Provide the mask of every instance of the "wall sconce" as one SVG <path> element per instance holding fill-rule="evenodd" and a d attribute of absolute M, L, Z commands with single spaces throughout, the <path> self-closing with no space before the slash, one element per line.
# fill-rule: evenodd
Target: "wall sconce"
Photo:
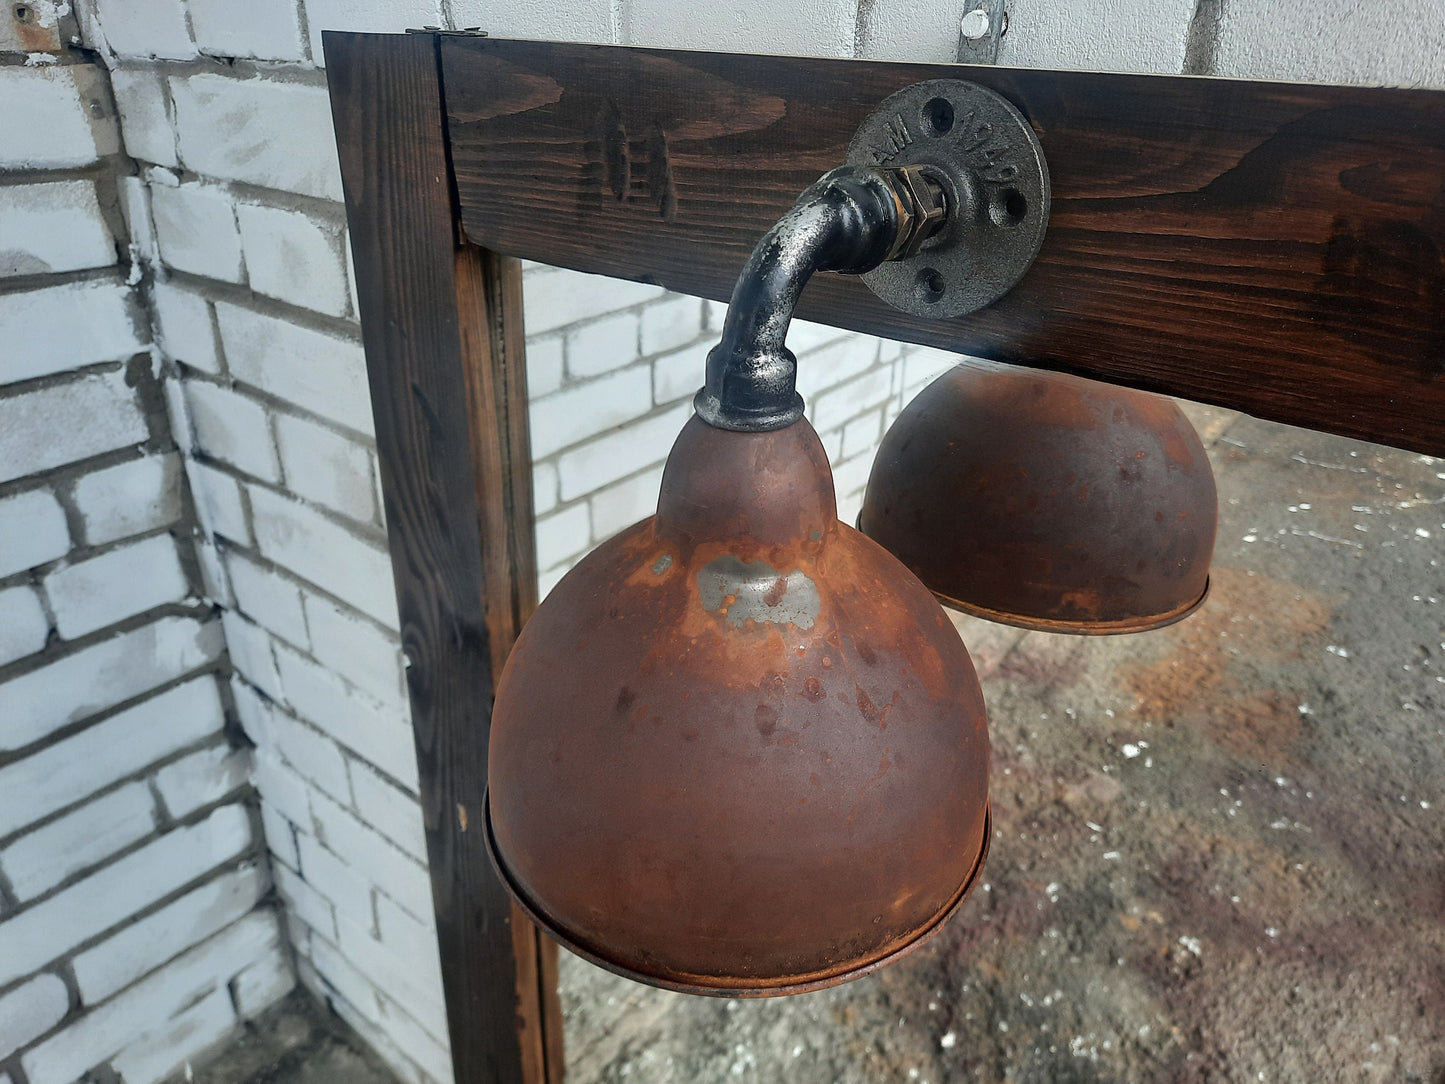
<path fill-rule="evenodd" d="M 667 459 L 657 514 L 601 545 L 558 583 L 519 636 L 498 685 L 491 732 L 487 842 L 500 875 L 521 906 L 560 942 L 600 965 L 650 984 L 696 993 L 753 996 L 800 992 L 852 979 L 899 957 L 938 929 L 975 885 L 989 844 L 987 721 L 972 660 L 932 594 L 956 591 L 947 579 L 920 580 L 882 546 L 838 521 L 830 467 L 795 388 L 796 360 L 783 341 L 800 292 L 815 270 L 858 274 L 880 297 L 911 313 L 953 318 L 1000 298 L 1026 271 L 1041 245 L 1049 208 L 1048 172 L 1030 125 L 1000 96 L 972 84 L 944 79 L 911 86 L 887 99 L 851 142 L 847 164 L 819 179 L 759 243 L 737 281 L 720 343 L 710 353 L 695 410 Z M 871 495 L 864 527 L 912 561 L 904 543 L 911 514 Z M 909 472 L 911 441 L 901 422 L 885 441 L 891 470 Z M 1145 534 L 1153 546 L 1175 526 L 1159 520 Z M 889 471 L 874 476 L 880 493 L 900 485 Z M 977 551 L 960 555 L 971 565 L 996 559 Z M 1030 419 L 1015 422 L 1027 443 Z"/>

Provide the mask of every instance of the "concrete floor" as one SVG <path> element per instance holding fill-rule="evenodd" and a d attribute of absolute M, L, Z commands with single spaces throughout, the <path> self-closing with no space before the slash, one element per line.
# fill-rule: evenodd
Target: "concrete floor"
<path fill-rule="evenodd" d="M 1445 549 L 1445 462 L 1197 408 L 1191 413 L 1210 446 L 1220 490 L 1222 518 L 1210 601 L 1193 617 L 1165 631 L 1130 637 L 1085 638 L 1042 635 L 961 619 L 959 627 L 980 671 L 992 723 L 995 838 L 982 887 L 936 939 L 900 963 L 851 984 L 807 996 L 747 1002 L 678 996 L 631 983 L 562 954 L 568 1079 L 573 1082 L 751 1082 L 1006 1081 L 1028 1084 L 1116 1081 L 1445 1084 Z M 213 1082 L 320 1080 L 353 1053 L 331 1032 L 311 1032 L 261 1075 L 199 1076 Z M 369 1081 L 360 1068 L 335 1079 Z"/>
<path fill-rule="evenodd" d="M 396 1084 L 396 1079 L 346 1024 L 301 988 L 249 1024 L 242 1036 L 210 1063 L 194 1071 L 189 1079 L 199 1084 Z"/>

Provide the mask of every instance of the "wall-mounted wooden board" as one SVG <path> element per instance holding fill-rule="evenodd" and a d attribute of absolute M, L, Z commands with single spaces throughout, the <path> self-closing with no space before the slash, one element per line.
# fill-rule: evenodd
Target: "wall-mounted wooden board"
<path fill-rule="evenodd" d="M 991 358 L 1059 369 L 1232 407 L 1263 417 L 1436 454 L 1445 454 L 1445 91 L 1351 88 L 1170 77 L 734 55 L 448 37 L 442 40 L 442 71 L 454 171 L 464 228 L 472 242 L 504 253 L 725 300 L 752 245 L 814 178 L 843 161 L 852 133 L 881 100 L 902 87 L 930 77 L 970 78 L 1005 95 L 1030 119 L 1044 147 L 1053 181 L 1053 211 L 1043 251 L 1015 291 L 982 313 L 950 321 L 925 321 L 890 309 L 854 279 L 822 275 L 804 294 L 801 317 Z"/>

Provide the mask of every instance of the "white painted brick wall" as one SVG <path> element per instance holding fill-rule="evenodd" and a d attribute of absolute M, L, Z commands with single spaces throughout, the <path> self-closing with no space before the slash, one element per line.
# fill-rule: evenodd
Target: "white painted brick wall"
<path fill-rule="evenodd" d="M 46 964 L 218 866 L 241 855 L 252 844 L 249 821 L 240 806 L 224 806 L 198 825 L 176 829 L 48 899 L 44 905 L 25 910 L 0 922 L 0 984 L 7 983 Z"/>
<path fill-rule="evenodd" d="M 204 676 L 184 683 L 115 714 L 69 738 L 0 769 L 0 839 L 28 824 L 37 822 L 197 742 L 220 733 L 225 720 L 214 677 Z"/>
<path fill-rule="evenodd" d="M 697 11 L 668 0 L 630 0 L 625 6 L 624 43 L 677 48 L 706 48 L 736 52 L 834 56 L 853 56 L 857 6 L 855 0 L 797 0 L 783 5 L 771 0 L 735 0 L 710 10 L 706 19 L 699 19 Z"/>
<path fill-rule="evenodd" d="M 222 625 L 232 665 L 237 672 L 271 698 L 280 699 L 282 694 L 271 641 L 265 630 L 234 611 L 227 611 L 222 614 Z"/>
<path fill-rule="evenodd" d="M 0 66 L 0 101 L 5 101 L 5 109 L 0 111 L 0 169 L 13 170 L 53 169 L 84 166 L 117 149 L 117 138 L 113 128 L 104 125 L 106 92 L 102 82 L 87 65 L 55 67 Z"/>
<path fill-rule="evenodd" d="M 216 975 L 233 975 L 267 955 L 280 952 L 280 933 L 274 914 L 258 909 L 84 1016 L 79 1021 L 25 1053 L 20 1060 L 32 1084 L 67 1084 L 83 1073 L 124 1053 L 120 1066 L 132 1065 L 131 1058 L 153 1065 L 166 1049 L 179 1054 L 182 1061 L 190 1054 L 176 1042 L 156 1042 L 178 1015 L 212 994 L 217 987 Z M 161 1073 L 180 1067 L 175 1061 Z"/>
<path fill-rule="evenodd" d="M 0 272 L 0 277 L 81 270 L 111 266 L 116 256 L 113 237 L 101 213 L 93 180 L 69 180 L 34 184 L 19 184 L 0 188 Z M 64 324 L 55 331 L 68 330 Z"/>
<path fill-rule="evenodd" d="M 69 1010 L 69 994 L 63 981 L 53 973 L 43 973 L 22 984 L 10 993 L 0 998 L 0 1059 L 5 1058 L 31 1041 L 48 1031 L 62 1020 Z"/>
<path fill-rule="evenodd" d="M 208 373 L 220 373 L 221 366 L 213 312 L 210 304 L 204 297 L 172 283 L 159 282 L 154 285 L 151 296 L 156 320 L 157 344 L 168 357 Z"/>
<path fill-rule="evenodd" d="M 29 171 L 0 178 L 0 536 L 0 938 L 0 1078 L 67 1084 L 106 1061 L 130 1083 L 160 1079 L 295 981 L 271 911 L 269 944 L 250 936 L 232 961 L 204 951 L 192 957 L 183 999 L 160 1005 L 150 989 L 122 989 L 211 934 L 141 917 L 190 887 L 199 892 L 241 860 L 254 860 L 248 755 L 230 747 L 214 671 L 223 664 L 220 623 L 203 620 L 183 568 L 206 549 L 192 550 L 182 471 L 161 406 L 159 357 L 152 355 L 144 267 L 117 266 L 118 254 L 156 266 L 149 182 L 171 175 L 136 174 L 123 162 L 107 73 L 84 54 L 66 52 L 49 69 L 0 58 L 0 167 Z M 132 114 L 133 146 L 158 162 L 175 162 L 162 77 L 149 69 L 123 84 L 118 96 Z M 163 287 L 156 315 L 198 368 L 221 366 L 206 299 Z M 77 949 L 100 955 L 150 922 L 159 950 L 118 981 L 105 1005 L 75 979 Z M 168 250 L 217 253 L 215 246 L 185 249 L 211 225 L 203 218 L 177 224 L 166 220 Z M 265 878 L 260 889 L 228 898 L 235 922 L 261 902 Z M 98 1051 L 85 1042 L 107 1030 L 117 1041 Z M 110 6 L 134 16 L 145 1 Z M 220 274 L 215 264 L 190 263 L 189 270 Z M 83 1001 L 72 1006 L 72 981 Z"/>
<path fill-rule="evenodd" d="M 156 608 L 185 600 L 191 592 L 180 563 L 174 540 L 166 533 L 137 542 L 125 543 L 102 554 L 55 569 L 44 578 L 44 590 L 55 618 L 56 628 L 62 638 L 71 640 Z"/>
<path fill-rule="evenodd" d="M 42 607 L 38 593 L 28 585 L 0 589 L 0 666 L 34 653 L 44 648 L 49 631 L 49 621 Z"/>
<path fill-rule="evenodd" d="M 370 452 L 364 445 L 330 428 L 295 415 L 277 413 L 275 423 L 276 438 L 287 488 L 296 494 L 363 523 L 376 521 L 378 509 Z"/>
<path fill-rule="evenodd" d="M 356 811 L 360 818 L 372 826 L 421 864 L 427 861 L 426 848 L 422 822 L 418 816 L 415 796 L 399 787 L 363 762 L 352 760 L 350 764 L 351 787 Z"/>
<path fill-rule="evenodd" d="M 350 803 L 350 786 L 346 760 L 339 747 L 322 732 L 282 711 L 271 711 L 265 717 L 265 729 L 258 741 L 261 748 L 290 766 L 321 793 L 344 803 Z"/>
<path fill-rule="evenodd" d="M 182 466 L 174 454 L 141 457 L 84 474 L 71 485 L 69 497 L 81 520 L 81 538 L 87 545 L 98 546 L 174 524 L 182 514 Z"/>
<path fill-rule="evenodd" d="M 346 316 L 350 307 L 350 290 L 343 253 L 341 224 L 322 221 L 301 211 L 244 202 L 236 207 L 250 286 L 259 293 L 332 316 Z"/>
<path fill-rule="evenodd" d="M 196 441 L 197 450 L 250 476 L 272 482 L 280 481 L 280 463 L 271 434 L 270 419 L 265 409 L 255 400 L 236 393 L 228 388 L 198 380 L 185 382 L 186 402 Z"/>
<path fill-rule="evenodd" d="M 565 4 L 541 7 L 527 0 L 452 0 L 453 23 L 458 27 L 482 26 L 495 36 L 542 38 L 569 41 L 608 43 L 617 40 L 613 21 L 625 5 L 602 0 L 570 0 Z"/>
<path fill-rule="evenodd" d="M 541 458 L 578 441 L 624 424 L 637 416 L 640 403 L 644 408 L 651 405 L 651 374 L 646 366 L 634 366 L 581 385 L 567 388 L 549 397 L 534 402 L 531 411 L 531 436 L 534 456 Z"/>
<path fill-rule="evenodd" d="M 125 151 L 131 157 L 143 162 L 172 167 L 178 165 L 175 134 L 169 121 L 165 80 L 161 74 L 150 68 L 114 69 L 111 74 L 112 89 L 119 114 Z"/>
<path fill-rule="evenodd" d="M 243 280 L 242 248 L 234 204 L 221 188 L 201 184 L 185 184 L 177 186 L 151 185 L 151 208 L 156 238 L 166 265 L 177 270 L 237 284 Z"/>
<path fill-rule="evenodd" d="M 189 1066 L 191 1056 L 205 1053 L 213 1046 L 218 1048 L 237 1028 L 235 1005 L 228 989 L 217 988 L 158 1028 L 149 1030 L 110 1058 L 110 1066 L 122 1080 L 139 1084 L 154 1084 Z M 262 951 L 268 951 L 273 959 L 280 959 L 280 935 L 263 945 L 255 946 Z"/>
<path fill-rule="evenodd" d="M 1374 16 L 1343 0 L 1318 0 L 1307 5 L 1226 4 L 1222 8 L 1214 74 L 1240 78 L 1379 85 L 1445 87 L 1445 21 L 1438 0 L 1402 0 Z"/>
<path fill-rule="evenodd" d="M 389 627 L 395 628 L 398 623 L 388 555 L 379 542 L 367 541 L 310 506 L 254 484 L 246 487 L 251 505 L 258 548 L 264 556 L 289 569 Z"/>
<path fill-rule="evenodd" d="M 415 792 L 418 785 L 413 738 L 407 715 L 389 708 L 350 686 L 334 673 L 298 653 L 277 645 L 276 653 L 288 701 L 297 713 L 328 733 L 332 738 L 367 762 L 381 768 Z"/>
<path fill-rule="evenodd" d="M 191 170 L 216 179 L 238 181 L 287 192 L 339 200 L 341 193 L 328 95 L 322 85 L 257 78 L 244 79 L 206 73 L 170 79 L 182 163 Z"/>
<path fill-rule="evenodd" d="M 255 0 L 243 5 L 230 0 L 187 0 L 193 34 L 201 52 L 215 56 L 231 58 L 251 58 L 276 61 L 298 61 L 304 58 L 305 48 L 298 19 L 298 6 L 290 0 Z"/>
<path fill-rule="evenodd" d="M 182 820 L 204 807 L 218 802 L 242 788 L 249 782 L 253 769 L 251 754 L 248 750 L 236 749 L 224 742 L 191 754 L 156 771 L 153 782 L 167 815 L 173 819 Z"/>
<path fill-rule="evenodd" d="M 276 571 L 273 566 L 261 564 L 241 550 L 228 548 L 222 553 L 237 610 L 268 630 L 293 645 L 306 649 L 310 643 L 299 588 L 283 573 Z"/>
<path fill-rule="evenodd" d="M 0 684 L 0 718 L 7 719 L 7 726 L 0 730 L 0 751 L 19 749 L 73 724 L 216 661 L 222 649 L 219 622 L 204 623 L 190 618 L 171 615 L 56 658 L 45 667 L 27 672 Z"/>
<path fill-rule="evenodd" d="M 0 576 L 5 576 L 61 558 L 70 550 L 71 542 L 64 510 L 49 489 L 34 489 L 0 499 Z M 0 420 L 4 417 L 4 404 L 0 402 Z"/>
<path fill-rule="evenodd" d="M 231 980 L 230 989 L 236 1012 L 243 1018 L 249 1018 L 264 1010 L 286 995 L 295 985 L 295 973 L 290 961 L 283 951 L 272 951 L 241 971 Z"/>
<path fill-rule="evenodd" d="M 186 472 L 189 479 L 201 527 L 209 536 L 219 536 L 243 543 L 250 542 L 251 534 L 241 484 L 231 475 L 190 458 L 186 463 Z"/>
<path fill-rule="evenodd" d="M 363 434 L 372 434 L 372 418 L 363 351 L 359 342 L 291 323 L 283 317 L 267 315 L 224 302 L 215 306 L 228 364 L 234 377 L 313 413 Z"/>
<path fill-rule="evenodd" d="M 321 597 L 308 593 L 304 597 L 306 620 L 312 643 L 312 653 L 317 661 L 401 716 L 406 697 L 401 686 L 402 664 L 401 648 L 395 634 Z"/>
<path fill-rule="evenodd" d="M 111 0 L 93 5 L 96 20 L 104 37 L 103 44 L 120 57 L 184 60 L 194 57 L 197 52 L 191 37 L 182 0 Z"/>
<path fill-rule="evenodd" d="M 124 371 L 89 374 L 0 400 L 0 482 L 15 479 L 144 442 L 150 434 L 133 388 L 127 385 Z M 45 440 L 33 439 L 36 431 L 48 434 Z"/>
<path fill-rule="evenodd" d="M 567 375 L 575 379 L 590 377 L 613 371 L 633 361 L 639 354 L 640 317 L 634 312 L 624 312 L 585 324 L 564 336 Z"/>
<path fill-rule="evenodd" d="M 529 392 L 532 397 L 544 396 L 560 388 L 565 376 L 563 337 L 559 335 L 528 338 L 526 346 L 527 354 L 527 371 Z"/>
<path fill-rule="evenodd" d="M 0 295 L 0 339 L 8 344 L 0 361 L 0 383 L 10 383 L 67 371 L 92 363 L 125 359 L 144 348 L 130 313 L 130 291 L 120 282 L 103 280 L 71 283 Z M 7 236 L 0 232 L 0 244 L 9 244 Z"/>
<path fill-rule="evenodd" d="M 695 298 L 677 297 L 671 300 L 645 307 L 640 313 L 640 352 L 644 355 L 652 355 L 672 350 L 695 341 L 703 331 L 703 305 Z"/>
<path fill-rule="evenodd" d="M 1045 0 L 1018 0 L 1010 5 L 1009 32 L 1000 41 L 998 63 L 1019 66 L 1078 68 L 1107 71 L 1177 73 L 1182 70 L 1188 28 L 1196 5 L 1194 0 L 1071 0 L 1066 4 L 1049 3 Z"/>
<path fill-rule="evenodd" d="M 657 286 L 539 266 L 529 269 L 524 278 L 525 325 L 528 336 L 540 335 L 552 330 L 655 300 L 664 296 L 664 291 Z"/>
<path fill-rule="evenodd" d="M 83 870 L 91 868 L 150 834 L 156 827 L 155 803 L 146 784 L 138 782 L 126 785 L 24 835 L 0 851 L 0 868 L 6 875 L 18 900 L 24 903 Z"/>
<path fill-rule="evenodd" d="M 337 923 L 346 918 L 366 926 L 372 922 L 373 908 L 370 882 L 347 862 L 323 846 L 310 834 L 300 833 L 297 837 L 300 864 L 307 882 L 333 905 L 333 914 Z"/>
<path fill-rule="evenodd" d="M 424 916 L 432 913 L 430 879 L 424 866 L 336 803 L 319 793 L 312 796 L 312 810 L 318 841 L 414 916 Z"/>
<path fill-rule="evenodd" d="M 596 439 L 565 452 L 558 459 L 561 498 L 570 500 L 595 491 L 656 461 L 660 448 L 664 457 L 692 412 L 691 402 L 684 402 L 661 413 L 631 424 L 625 429 Z"/>

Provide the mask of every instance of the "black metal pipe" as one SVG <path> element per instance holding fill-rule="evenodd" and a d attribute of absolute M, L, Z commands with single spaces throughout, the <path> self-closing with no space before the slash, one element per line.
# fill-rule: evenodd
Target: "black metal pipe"
<path fill-rule="evenodd" d="M 785 346 L 786 333 L 801 291 L 815 271 L 866 272 L 881 264 L 895 248 L 902 217 L 898 198 L 881 169 L 846 166 L 829 172 L 802 194 L 796 204 L 758 243 L 735 284 L 720 342 L 707 356 L 705 384 L 695 398 L 695 410 L 704 421 L 717 428 L 752 432 L 782 429 L 802 417 L 804 404 L 795 387 L 796 358 Z"/>

